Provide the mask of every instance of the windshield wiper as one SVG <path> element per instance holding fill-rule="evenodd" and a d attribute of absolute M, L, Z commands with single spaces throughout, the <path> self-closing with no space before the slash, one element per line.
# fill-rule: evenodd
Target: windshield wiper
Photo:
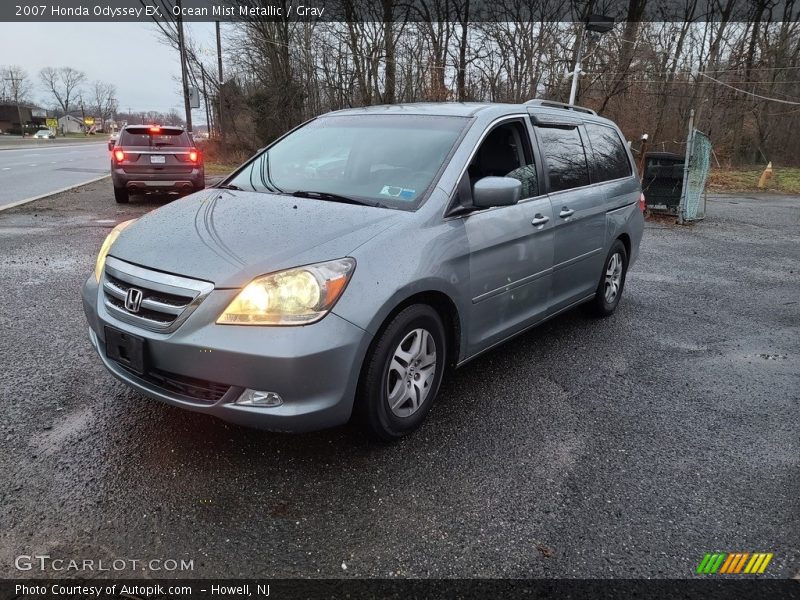
<path fill-rule="evenodd" d="M 314 191 L 298 190 L 291 193 L 292 196 L 297 197 L 301 197 L 324 200 L 342 203 L 365 206 L 374 206 L 373 204 L 353 198 L 333 193 Z"/>
<path fill-rule="evenodd" d="M 221 184 L 216 186 L 219 189 L 225 189 L 239 191 L 244 191 L 240 187 L 234 184 Z"/>

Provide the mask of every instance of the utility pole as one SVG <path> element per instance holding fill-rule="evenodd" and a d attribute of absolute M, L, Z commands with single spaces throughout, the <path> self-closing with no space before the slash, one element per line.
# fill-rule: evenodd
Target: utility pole
<path fill-rule="evenodd" d="M 184 102 L 186 126 L 187 131 L 192 131 L 191 111 L 188 88 L 187 71 L 186 66 L 183 21 L 181 14 L 181 0 L 176 0 L 176 5 L 178 8 L 177 24 L 178 40 L 180 59 L 182 84 Z"/>
<path fill-rule="evenodd" d="M 202 64 L 200 65 L 202 80 L 202 84 L 203 96 L 205 107 L 207 132 L 210 137 L 211 129 L 211 122 L 208 97 L 206 86 L 206 76 L 204 67 Z"/>
<path fill-rule="evenodd" d="M 20 78 L 16 78 L 14 74 L 12 69 L 9 69 L 9 77 L 4 80 L 11 82 L 12 88 L 14 95 L 14 101 L 16 105 L 19 120 L 20 124 L 20 136 L 24 138 L 24 122 L 23 124 L 21 109 L 19 101 L 19 88 L 18 81 L 20 84 L 22 80 Z"/>
<path fill-rule="evenodd" d="M 217 127 L 220 137 L 224 141 L 223 118 L 223 68 L 221 46 L 220 22 L 216 21 L 216 38 L 218 67 L 218 108 Z"/>
<path fill-rule="evenodd" d="M 681 194 L 678 210 L 678 217 L 677 222 L 682 225 L 685 221 L 687 197 L 687 191 L 690 165 L 690 161 L 694 136 L 694 129 L 695 111 L 692 107 L 690 111 L 686 150 L 684 160 L 684 167 Z"/>
<path fill-rule="evenodd" d="M 82 122 L 81 126 L 85 135 L 87 135 L 86 124 L 86 117 L 84 104 L 83 97 L 79 96 L 78 100 L 80 105 L 82 117 Z"/>
<path fill-rule="evenodd" d="M 572 81 L 569 101 L 569 105 L 574 105 L 577 96 L 578 82 L 581 71 L 582 63 L 582 57 L 584 46 L 584 39 L 587 32 L 591 32 L 602 35 L 612 30 L 614 26 L 614 18 L 590 13 L 587 15 L 577 41 L 578 45 L 578 50 L 576 56 L 575 68 L 572 73 Z"/>
<path fill-rule="evenodd" d="M 570 95 L 568 105 L 574 105 L 575 103 L 577 92 L 579 75 L 581 71 L 581 65 L 582 63 L 581 56 L 583 52 L 583 41 L 586 28 L 583 26 L 580 31 L 578 39 L 578 51 L 577 51 L 575 67 L 572 74 L 572 79 Z"/>

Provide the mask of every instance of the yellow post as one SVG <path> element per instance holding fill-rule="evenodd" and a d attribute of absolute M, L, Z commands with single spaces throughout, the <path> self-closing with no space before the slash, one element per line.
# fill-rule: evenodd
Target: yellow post
<path fill-rule="evenodd" d="M 759 179 L 757 186 L 760 189 L 765 189 L 767 181 L 771 178 L 773 174 L 773 170 L 771 160 L 765 169 L 762 173 Z"/>

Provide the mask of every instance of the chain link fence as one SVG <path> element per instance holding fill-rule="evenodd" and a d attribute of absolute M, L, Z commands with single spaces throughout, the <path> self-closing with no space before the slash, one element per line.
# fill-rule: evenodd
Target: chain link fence
<path fill-rule="evenodd" d="M 706 185 L 710 170 L 712 145 L 708 136 L 696 129 L 693 129 L 687 145 L 688 151 L 688 164 L 684 178 L 684 182 L 679 210 L 682 220 L 688 221 L 703 220 L 706 215 Z"/>

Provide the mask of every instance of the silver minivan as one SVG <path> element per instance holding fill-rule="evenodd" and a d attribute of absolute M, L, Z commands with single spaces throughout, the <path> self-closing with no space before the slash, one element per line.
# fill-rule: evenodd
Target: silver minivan
<path fill-rule="evenodd" d="M 459 366 L 517 334 L 582 303 L 597 316 L 611 315 L 619 304 L 629 266 L 636 260 L 643 229 L 643 197 L 632 156 L 617 126 L 590 110 L 538 100 L 523 104 L 446 103 L 380 106 L 332 112 L 306 122 L 265 148 L 217 186 L 164 206 L 135 221 L 120 223 L 107 237 L 82 292 L 91 341 L 108 370 L 122 382 L 157 400 L 245 425 L 283 431 L 304 431 L 339 425 L 356 416 L 378 439 L 391 440 L 417 429 L 431 408 L 446 368 Z"/>

